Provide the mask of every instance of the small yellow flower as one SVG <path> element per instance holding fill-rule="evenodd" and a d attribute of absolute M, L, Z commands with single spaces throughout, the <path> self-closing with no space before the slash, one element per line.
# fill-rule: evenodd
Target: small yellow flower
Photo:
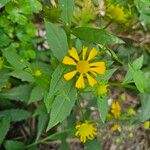
<path fill-rule="evenodd" d="M 107 91 L 108 84 L 102 83 L 104 84 L 98 84 L 96 88 L 97 94 L 100 96 L 102 96 L 107 93 L 108 89 Z"/>
<path fill-rule="evenodd" d="M 76 88 L 85 88 L 84 77 L 86 77 L 90 86 L 94 86 L 97 82 L 93 77 L 97 77 L 97 74 L 105 74 L 106 67 L 105 66 L 105 62 L 89 62 L 98 54 L 98 50 L 97 52 L 96 48 L 92 48 L 88 56 L 87 57 L 87 53 L 88 47 L 83 47 L 82 54 L 82 58 L 80 59 L 76 49 L 73 47 L 72 49 L 68 51 L 68 52 L 70 56 L 65 56 L 62 62 L 63 64 L 75 66 L 75 70 L 74 70 L 70 72 L 65 74 L 64 76 L 65 80 L 71 80 L 77 73 L 79 76 L 79 77 L 76 82 Z"/>
<path fill-rule="evenodd" d="M 150 129 L 150 121 L 145 121 L 147 122 L 144 122 L 143 126 L 145 130 L 146 129 Z"/>
<path fill-rule="evenodd" d="M 106 12 L 106 15 L 111 19 L 117 22 L 123 23 L 126 22 L 129 15 L 129 13 L 125 12 L 124 7 L 118 4 L 116 5 L 112 4 L 108 4 Z"/>
<path fill-rule="evenodd" d="M 113 132 L 118 132 L 119 131 L 120 133 L 121 129 L 121 128 L 119 124 L 114 124 L 111 129 L 112 129 Z"/>
<path fill-rule="evenodd" d="M 108 113 L 106 116 L 106 120 L 109 121 L 113 119 L 113 118 L 112 114 Z"/>
<path fill-rule="evenodd" d="M 12 85 L 9 81 L 8 83 L 6 83 L 4 88 L 8 90 L 9 89 L 13 86 Z"/>
<path fill-rule="evenodd" d="M 93 126 L 95 125 L 92 123 L 88 123 L 90 122 L 86 121 L 83 123 L 78 123 L 76 126 L 76 131 L 75 136 L 79 137 L 81 142 L 85 143 L 87 140 L 93 140 L 95 137 L 97 133 L 95 132 L 97 132 L 97 128 Z"/>
<path fill-rule="evenodd" d="M 37 78 L 38 77 L 42 75 L 42 72 L 40 70 L 36 70 L 34 74 Z"/>
<path fill-rule="evenodd" d="M 135 115 L 135 110 L 133 108 L 130 108 L 127 110 L 127 114 L 130 116 Z"/>
<path fill-rule="evenodd" d="M 121 107 L 119 103 L 120 102 L 113 102 L 111 106 L 111 112 L 113 115 L 115 119 L 116 117 L 116 119 L 120 117 L 121 113 Z"/>

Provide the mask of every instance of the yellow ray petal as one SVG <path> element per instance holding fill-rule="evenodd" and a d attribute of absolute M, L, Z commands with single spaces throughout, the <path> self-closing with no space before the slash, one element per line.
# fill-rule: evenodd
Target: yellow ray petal
<path fill-rule="evenodd" d="M 82 53 L 82 59 L 85 60 L 86 56 L 86 55 L 88 48 L 87 46 L 83 46 Z"/>
<path fill-rule="evenodd" d="M 98 67 L 105 66 L 105 62 L 92 62 L 94 63 L 90 63 L 90 67 Z"/>
<path fill-rule="evenodd" d="M 92 48 L 92 49 L 89 54 L 87 61 L 89 61 L 94 58 L 97 54 L 98 52 L 96 48 Z"/>
<path fill-rule="evenodd" d="M 105 66 L 100 66 L 102 67 L 98 67 L 90 68 L 90 71 L 93 71 L 99 74 L 105 74 L 106 68 Z"/>
<path fill-rule="evenodd" d="M 90 71 L 90 73 L 96 77 L 97 77 L 97 73 L 93 72 L 95 71 Z"/>
<path fill-rule="evenodd" d="M 75 60 L 79 61 L 80 60 L 76 49 L 73 47 L 72 48 L 72 49 L 68 51 L 70 56 L 74 58 Z"/>
<path fill-rule="evenodd" d="M 72 65 L 76 65 L 76 62 L 71 58 L 67 56 L 65 56 L 62 62 L 63 64 Z"/>
<path fill-rule="evenodd" d="M 84 79 L 82 74 L 81 73 L 76 83 L 76 87 L 79 88 L 85 88 Z"/>
<path fill-rule="evenodd" d="M 93 86 L 98 82 L 96 80 L 87 73 L 86 75 L 89 83 L 91 85 L 89 86 Z"/>
<path fill-rule="evenodd" d="M 77 72 L 76 69 L 75 71 L 69 72 L 64 75 L 65 80 L 69 80 L 73 78 Z"/>

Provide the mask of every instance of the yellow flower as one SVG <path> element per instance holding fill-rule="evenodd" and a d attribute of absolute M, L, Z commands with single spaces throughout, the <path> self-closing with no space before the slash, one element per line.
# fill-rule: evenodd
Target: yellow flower
<path fill-rule="evenodd" d="M 13 85 L 9 82 L 7 83 L 6 83 L 4 88 L 6 89 L 10 89 L 12 86 Z"/>
<path fill-rule="evenodd" d="M 136 114 L 134 109 L 133 108 L 129 108 L 127 111 L 127 113 L 130 117 L 131 116 Z"/>
<path fill-rule="evenodd" d="M 120 133 L 121 129 L 121 128 L 119 124 L 114 124 L 111 129 L 112 129 L 113 132 L 115 132 L 119 131 Z"/>
<path fill-rule="evenodd" d="M 88 123 L 90 122 L 86 121 L 83 123 L 78 123 L 76 126 L 76 131 L 75 136 L 79 137 L 81 142 L 85 143 L 87 140 L 93 140 L 95 138 L 97 130 L 97 128 L 95 128 L 93 123 Z"/>
<path fill-rule="evenodd" d="M 101 96 L 102 96 L 107 93 L 108 89 L 107 91 L 108 84 L 102 83 L 103 84 L 98 84 L 96 88 L 97 92 L 98 95 Z"/>
<path fill-rule="evenodd" d="M 77 74 L 79 74 L 79 78 L 77 79 L 75 87 L 76 86 L 78 88 L 85 88 L 84 77 L 86 77 L 90 86 L 94 86 L 97 82 L 93 77 L 97 77 L 97 74 L 105 74 L 106 67 L 105 66 L 105 62 L 89 62 L 98 54 L 98 50 L 97 52 L 96 48 L 92 48 L 87 57 L 87 53 L 88 47 L 83 47 L 82 54 L 82 58 L 80 59 L 76 49 L 73 47 L 72 49 L 68 51 L 68 52 L 70 56 L 65 56 L 62 62 L 63 64 L 75 66 L 75 70 L 74 70 L 70 72 L 65 74 L 64 76 L 65 80 L 70 80 Z"/>
<path fill-rule="evenodd" d="M 119 103 L 120 102 L 113 102 L 111 106 L 111 112 L 113 115 L 115 119 L 116 117 L 116 119 L 120 117 L 121 113 L 121 107 Z"/>
<path fill-rule="evenodd" d="M 42 72 L 40 70 L 36 70 L 34 74 L 37 78 L 38 77 L 42 75 Z"/>
<path fill-rule="evenodd" d="M 123 23 L 127 21 L 127 17 L 129 16 L 129 13 L 125 12 L 124 7 L 118 4 L 116 5 L 112 4 L 108 4 L 106 12 L 106 14 L 109 18 L 118 22 Z"/>
<path fill-rule="evenodd" d="M 112 120 L 113 117 L 112 114 L 108 113 L 106 116 L 106 120 L 108 121 Z"/>
<path fill-rule="evenodd" d="M 150 121 L 145 121 L 147 122 L 144 122 L 143 126 L 145 130 L 146 129 L 150 129 Z"/>

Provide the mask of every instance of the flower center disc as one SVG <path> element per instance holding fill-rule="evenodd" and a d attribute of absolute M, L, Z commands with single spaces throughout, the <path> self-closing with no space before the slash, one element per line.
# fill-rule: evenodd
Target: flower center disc
<path fill-rule="evenodd" d="M 79 73 L 87 73 L 89 71 L 90 67 L 88 61 L 87 61 L 81 60 L 83 61 L 79 61 L 77 64 L 76 68 Z"/>

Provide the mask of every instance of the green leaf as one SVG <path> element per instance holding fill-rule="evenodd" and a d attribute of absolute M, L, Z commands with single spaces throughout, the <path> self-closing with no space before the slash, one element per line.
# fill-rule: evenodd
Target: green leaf
<path fill-rule="evenodd" d="M 61 64 L 59 64 L 53 73 L 52 76 L 50 84 L 50 87 L 48 95 L 44 98 L 44 102 L 46 106 L 48 113 L 50 110 L 50 108 L 53 100 L 53 96 L 57 93 L 56 92 L 62 88 L 65 82 L 64 78 L 63 77 L 63 76 L 65 69 L 63 65 Z"/>
<path fill-rule="evenodd" d="M 61 18 L 64 23 L 67 24 L 71 25 L 71 23 L 73 15 L 74 1 L 75 0 L 58 0 L 59 7 L 60 7 L 62 11 Z"/>
<path fill-rule="evenodd" d="M 141 69 L 143 65 L 144 56 L 143 55 L 141 56 L 135 60 L 133 61 L 132 66 L 136 69 Z"/>
<path fill-rule="evenodd" d="M 11 100 L 18 101 L 27 102 L 29 99 L 30 92 L 31 90 L 31 86 L 26 84 L 25 85 L 21 85 L 17 87 L 15 87 L 2 93 L 0 93 L 0 98 L 10 99 Z"/>
<path fill-rule="evenodd" d="M 3 30 L 1 31 L 0 32 L 0 36 L 1 34 L 0 39 L 0 47 L 7 46 L 8 46 L 8 45 L 10 42 L 11 41 L 7 35 L 8 34 L 5 34 Z M 1 16 L 0 15 L 0 17 L 1 17 Z"/>
<path fill-rule="evenodd" d="M 68 49 L 67 37 L 65 31 L 56 25 L 52 23 L 50 23 L 46 21 L 45 20 L 46 30 L 46 35 L 48 43 L 51 49 L 51 50 L 56 58 L 60 61 L 62 61 L 62 59 L 63 59 L 66 54 L 67 56 L 67 52 L 69 48 Z"/>
<path fill-rule="evenodd" d="M 39 115 L 38 120 L 37 129 L 37 133 L 36 142 L 38 140 L 42 132 L 45 128 L 48 118 L 48 116 L 46 112 L 43 112 Z"/>
<path fill-rule="evenodd" d="M 3 52 L 3 56 L 6 57 L 7 61 L 13 66 L 17 69 L 23 69 L 27 67 L 27 65 L 26 61 L 21 58 L 16 52 L 16 50 L 10 48 L 10 49 L 5 50 L 1 51 Z"/>
<path fill-rule="evenodd" d="M 68 129 L 58 132 L 55 133 L 46 137 L 47 138 L 44 138 L 35 142 L 30 145 L 27 146 L 30 147 L 38 144 L 39 143 L 46 141 L 52 141 L 56 140 L 61 139 L 65 136 L 72 134 L 73 129 L 71 128 L 72 129 Z"/>
<path fill-rule="evenodd" d="M 32 89 L 29 101 L 29 103 L 36 102 L 40 100 L 42 100 L 42 99 L 44 96 L 44 89 L 43 88 L 39 86 L 36 86 Z"/>
<path fill-rule="evenodd" d="M 60 8 L 52 7 L 53 8 L 47 7 L 47 5 L 45 6 L 43 6 L 43 10 L 42 13 L 45 19 L 46 18 L 49 22 L 54 22 L 52 23 L 57 22 L 58 22 L 60 18 L 61 14 L 61 12 Z"/>
<path fill-rule="evenodd" d="M 25 144 L 21 142 L 17 141 L 9 140 L 7 140 L 4 144 L 5 149 L 8 150 L 25 150 Z"/>
<path fill-rule="evenodd" d="M 108 102 L 108 96 L 104 96 L 102 97 L 98 97 L 97 100 L 98 112 L 99 110 L 100 117 L 103 123 L 104 123 L 109 109 Z"/>
<path fill-rule="evenodd" d="M 7 82 L 8 84 L 8 76 L 4 75 L 2 72 L 2 75 L 0 71 L 0 88 L 3 88 L 6 84 Z"/>
<path fill-rule="evenodd" d="M 5 116 L 1 118 L 0 119 L 0 145 L 1 145 L 10 127 L 10 117 L 9 116 Z"/>
<path fill-rule="evenodd" d="M 22 13 L 27 14 L 37 13 L 42 10 L 42 6 L 40 2 L 37 0 L 19 0 L 19 3 L 21 7 L 20 9 Z"/>
<path fill-rule="evenodd" d="M 16 70 L 8 74 L 9 75 L 22 80 L 22 81 L 33 82 L 35 81 L 32 75 L 29 73 L 25 71 L 21 70 Z"/>
<path fill-rule="evenodd" d="M 8 109 L 10 110 L 5 110 L 0 112 L 0 118 L 4 116 L 5 116 L 9 117 L 10 115 L 11 121 L 12 121 L 16 122 L 28 119 L 31 117 L 31 113 L 25 110 L 21 109 Z"/>
<path fill-rule="evenodd" d="M 1 0 L 0 3 L 0 8 L 1 8 L 7 4 L 10 0 Z"/>
<path fill-rule="evenodd" d="M 85 150 L 101 150 L 102 149 L 100 144 L 97 139 L 92 140 L 88 141 L 85 143 Z"/>
<path fill-rule="evenodd" d="M 108 81 L 117 69 L 118 68 L 115 68 L 113 69 L 106 70 L 106 71 L 105 75 L 100 76 L 99 75 L 97 79 L 98 79 L 100 83 L 102 80 Z"/>
<path fill-rule="evenodd" d="M 104 44 L 108 45 L 106 44 L 119 43 L 125 43 L 122 40 L 112 35 L 106 31 L 101 29 L 88 27 L 79 27 L 72 30 L 72 32 L 73 34 L 82 40 L 83 40 L 90 43 L 97 43 L 105 45 Z"/>
<path fill-rule="evenodd" d="M 132 65 L 134 69 L 138 70 L 142 68 L 143 64 L 144 56 L 143 55 L 141 56 L 140 57 L 133 61 Z M 130 82 L 133 78 L 130 70 L 128 70 L 125 77 L 124 83 Z"/>
<path fill-rule="evenodd" d="M 74 85 L 70 82 L 67 82 L 63 89 L 61 90 L 64 92 L 60 92 L 60 95 L 58 95 L 52 105 L 52 107 L 50 115 L 50 121 L 48 125 L 47 130 L 51 129 L 54 126 L 60 122 L 61 122 L 69 115 L 71 111 L 73 106 L 74 106 L 76 98 L 76 89 L 71 86 Z"/>
<path fill-rule="evenodd" d="M 150 24 L 150 19 L 149 21 L 150 13 L 150 1 L 148 0 L 142 0 L 144 1 L 138 0 L 134 0 L 136 6 L 140 14 L 139 18 L 142 22 L 143 20 L 145 24 Z"/>
<path fill-rule="evenodd" d="M 131 73 L 136 86 L 138 90 L 142 93 L 146 92 L 148 87 L 146 79 L 143 72 L 141 70 L 137 70 L 134 68 L 129 64 L 128 66 Z"/>
<path fill-rule="evenodd" d="M 150 94 L 141 94 L 140 98 L 141 96 L 141 104 L 142 104 L 140 116 L 140 121 L 144 122 L 145 121 L 149 119 L 150 119 Z"/>

